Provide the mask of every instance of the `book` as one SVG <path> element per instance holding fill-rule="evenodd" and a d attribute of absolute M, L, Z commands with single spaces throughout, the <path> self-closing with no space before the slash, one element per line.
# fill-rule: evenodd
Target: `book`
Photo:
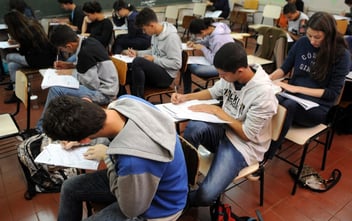
<path fill-rule="evenodd" d="M 299 104 L 306 110 L 308 110 L 314 107 L 318 107 L 320 105 L 317 103 L 306 99 L 300 98 L 291 94 L 286 93 L 284 92 L 280 92 L 279 95 L 280 95 L 287 98 L 291 99 L 295 101 Z"/>
<path fill-rule="evenodd" d="M 44 89 L 54 86 L 59 86 L 71 88 L 79 88 L 79 81 L 71 75 L 60 75 L 56 73 L 56 69 L 45 69 L 47 70 L 42 70 L 39 72 L 43 75 L 43 79 L 41 84 L 41 88 Z"/>
<path fill-rule="evenodd" d="M 90 146 L 77 147 L 67 150 L 63 148 L 61 144 L 49 144 L 34 160 L 37 163 L 41 163 L 51 165 L 68 167 L 79 168 L 84 169 L 97 170 L 99 162 L 95 160 L 89 160 L 85 159 L 83 155 L 87 150 Z"/>

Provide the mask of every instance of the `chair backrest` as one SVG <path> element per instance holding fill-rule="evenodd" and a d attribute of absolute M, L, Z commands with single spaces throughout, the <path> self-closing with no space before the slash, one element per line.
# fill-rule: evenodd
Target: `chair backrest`
<path fill-rule="evenodd" d="M 169 19 L 175 19 L 175 21 L 178 17 L 178 6 L 174 5 L 168 5 L 165 10 L 165 16 L 164 14 L 165 20 L 166 22 Z"/>
<path fill-rule="evenodd" d="M 118 73 L 119 82 L 122 86 L 126 85 L 126 80 L 128 67 L 127 63 L 119 59 L 112 57 L 110 57 L 115 66 L 116 69 Z"/>
<path fill-rule="evenodd" d="M 275 141 L 279 138 L 283 125 L 284 121 L 286 117 L 286 113 L 287 111 L 285 107 L 279 104 L 278 107 L 277 112 L 272 118 L 272 140 Z"/>
<path fill-rule="evenodd" d="M 19 70 L 17 71 L 16 72 L 16 78 L 15 83 L 16 81 L 15 88 L 15 93 L 17 97 L 18 98 L 22 101 L 26 109 L 31 107 L 28 107 L 28 95 L 29 97 L 28 90 L 28 79 L 26 75 L 23 71 Z"/>
<path fill-rule="evenodd" d="M 271 140 L 273 141 L 277 141 L 281 133 L 285 118 L 286 118 L 287 111 L 285 107 L 279 104 L 278 107 L 277 112 L 272 118 L 272 135 Z M 277 149 L 276 145 L 270 145 L 269 149 L 267 151 L 264 156 L 264 158 L 262 162 L 263 163 L 265 164 L 268 160 L 268 159 L 272 159 L 274 157 L 277 150 Z"/>
<path fill-rule="evenodd" d="M 206 5 L 207 7 L 206 3 L 194 3 L 193 14 L 193 15 L 197 16 L 204 17 L 206 10 Z"/>
<path fill-rule="evenodd" d="M 243 4 L 243 8 L 246 9 L 253 9 L 257 10 L 259 5 L 259 0 L 244 0 Z"/>
<path fill-rule="evenodd" d="M 188 184 L 192 186 L 197 184 L 197 182 L 199 167 L 200 157 L 197 149 L 191 144 L 181 136 L 179 136 L 182 146 L 185 159 L 187 168 L 188 178 Z"/>
<path fill-rule="evenodd" d="M 337 28 L 337 30 L 340 34 L 345 35 L 345 33 L 346 33 L 349 22 L 349 20 L 345 19 L 343 20 L 336 20 Z"/>
<path fill-rule="evenodd" d="M 286 57 L 287 53 L 287 35 L 285 31 L 279 28 L 275 27 L 268 26 L 264 26 L 257 29 L 258 33 L 257 42 L 257 48 L 255 52 L 255 55 L 263 58 L 268 59 L 273 61 L 275 65 L 274 69 L 281 66 L 283 63 Z"/>
<path fill-rule="evenodd" d="M 280 17 L 281 11 L 281 7 L 277 5 L 265 5 L 263 9 L 262 21 L 261 23 L 265 22 L 264 21 L 264 19 L 279 19 Z"/>

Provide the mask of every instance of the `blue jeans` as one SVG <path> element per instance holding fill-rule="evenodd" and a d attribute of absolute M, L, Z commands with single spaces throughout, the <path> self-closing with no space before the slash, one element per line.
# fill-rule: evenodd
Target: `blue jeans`
<path fill-rule="evenodd" d="M 247 166 L 248 166 L 241 153 L 236 149 L 225 135 L 225 129 L 226 125 L 222 124 L 216 124 L 198 121 L 191 121 L 187 124 L 183 137 L 196 147 L 197 147 L 201 144 L 214 154 L 214 158 L 208 173 L 204 180 L 196 191 L 189 192 L 189 202 L 191 206 L 209 206 L 213 204 L 220 195 L 238 174 L 240 170 Z"/>
<path fill-rule="evenodd" d="M 117 221 L 128 220 L 144 220 L 140 218 L 129 219 L 122 213 L 118 205 L 116 197 L 112 194 L 110 190 L 109 183 L 106 170 L 100 170 L 93 173 L 89 173 L 76 176 L 70 178 L 64 182 L 61 188 L 59 212 L 58 217 L 58 221 L 76 221 L 82 219 L 82 204 L 84 201 L 88 201 L 96 203 L 106 204 L 109 205 L 97 213 L 87 218 L 86 220 L 93 221 L 95 220 L 100 221 L 108 221 L 113 220 Z"/>
<path fill-rule="evenodd" d="M 218 72 L 214 66 L 212 65 L 203 65 L 195 64 L 192 64 L 188 65 L 187 69 L 183 76 L 184 89 L 184 93 L 191 93 L 192 83 L 191 75 L 192 73 L 200 77 L 205 77 L 205 78 L 209 77 L 213 77 L 218 76 Z"/>
<path fill-rule="evenodd" d="M 15 83 L 16 75 L 16 71 L 24 67 L 28 67 L 29 66 L 25 58 L 25 56 L 21 55 L 18 53 L 8 53 L 6 57 L 6 61 L 8 64 L 8 69 L 10 77 L 10 81 L 13 83 Z"/>
<path fill-rule="evenodd" d="M 106 96 L 98 91 L 89 89 L 86 87 L 82 85 L 80 85 L 78 89 L 68 88 L 67 87 L 55 86 L 50 88 L 47 97 L 43 111 L 41 116 L 38 122 L 37 123 L 37 131 L 38 129 L 41 133 L 42 131 L 42 124 L 43 116 L 45 112 L 46 108 L 49 104 L 51 100 L 55 98 L 63 95 L 67 95 L 79 97 L 83 98 L 85 97 L 90 99 L 95 103 L 103 105 L 107 104 L 112 101 L 110 100 L 112 99 L 107 96 Z"/>

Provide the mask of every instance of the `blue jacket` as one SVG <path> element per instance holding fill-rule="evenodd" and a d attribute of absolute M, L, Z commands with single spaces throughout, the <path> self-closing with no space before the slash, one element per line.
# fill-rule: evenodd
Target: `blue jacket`
<path fill-rule="evenodd" d="M 300 97 L 319 103 L 321 107 L 327 110 L 332 106 L 339 95 L 344 84 L 345 76 L 349 73 L 351 58 L 349 53 L 346 48 L 344 55 L 337 59 L 331 70 L 327 70 L 327 76 L 323 82 L 319 82 L 315 80 L 310 76 L 311 66 L 315 60 L 316 54 L 319 50 L 319 48 L 316 48 L 311 45 L 308 38 L 305 36 L 299 39 L 290 50 L 286 59 L 284 63 L 281 68 L 286 74 L 294 68 L 294 71 L 292 77 L 289 82 L 290 84 L 300 86 L 314 88 L 320 88 L 324 89 L 323 97 L 319 98 L 301 94 L 296 94 L 296 96 Z"/>

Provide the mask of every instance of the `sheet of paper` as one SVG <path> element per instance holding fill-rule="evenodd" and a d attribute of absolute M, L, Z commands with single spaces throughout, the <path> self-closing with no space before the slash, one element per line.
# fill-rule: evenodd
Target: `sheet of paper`
<path fill-rule="evenodd" d="M 116 55 L 111 56 L 117 59 L 121 60 L 127 63 L 132 63 L 132 62 L 134 59 L 134 57 L 130 57 L 126 55 L 118 54 L 114 54 Z"/>
<path fill-rule="evenodd" d="M 193 51 L 194 49 L 190 47 L 188 47 L 186 43 L 182 43 L 182 50 L 184 50 Z"/>
<path fill-rule="evenodd" d="M 68 167 L 79 168 L 84 169 L 97 170 L 99 162 L 95 160 L 88 160 L 83 157 L 83 153 L 87 152 L 88 146 L 82 147 L 78 147 L 68 150 L 64 149 L 60 144 L 49 144 L 35 159 L 35 163 L 41 163 L 51 165 Z"/>
<path fill-rule="evenodd" d="M 195 112 L 188 109 L 189 106 L 200 104 L 217 104 L 220 102 L 217 100 L 213 99 L 211 100 L 194 100 L 188 101 L 180 104 L 174 105 L 176 104 L 168 103 L 160 104 L 156 105 L 157 108 L 168 115 L 176 121 L 179 121 L 187 119 L 194 120 L 216 123 L 227 123 L 227 122 L 220 119 L 216 116 L 215 115 L 202 112 Z"/>
<path fill-rule="evenodd" d="M 222 12 L 221 10 L 218 10 L 214 11 L 206 11 L 205 16 L 203 17 L 218 18 Z"/>
<path fill-rule="evenodd" d="M 350 72 L 346 75 L 346 78 L 351 79 L 352 79 L 352 71 Z"/>
<path fill-rule="evenodd" d="M 8 41 L 0 41 L 0 49 L 6 49 L 13 48 L 17 48 L 21 45 L 17 44 L 9 44 Z"/>
<path fill-rule="evenodd" d="M 42 89 L 45 89 L 54 86 L 59 86 L 71 88 L 79 88 L 79 83 L 77 79 L 70 75 L 59 75 L 56 73 L 56 69 L 46 69 L 46 70 L 41 72 L 42 75 L 43 73 L 43 78 L 41 86 Z"/>
<path fill-rule="evenodd" d="M 291 34 L 287 33 L 287 42 L 294 42 L 294 41 L 290 35 Z"/>
<path fill-rule="evenodd" d="M 284 92 L 280 92 L 279 94 L 284 97 L 291 99 L 295 101 L 299 104 L 306 110 L 308 110 L 314 107 L 318 107 L 320 105 L 317 103 L 306 99 L 300 98 L 291 94 L 286 93 Z"/>
<path fill-rule="evenodd" d="M 188 58 L 188 62 L 186 63 L 191 64 L 196 64 L 207 65 L 211 65 L 208 60 L 205 60 L 207 59 L 203 56 L 189 56 Z"/>

